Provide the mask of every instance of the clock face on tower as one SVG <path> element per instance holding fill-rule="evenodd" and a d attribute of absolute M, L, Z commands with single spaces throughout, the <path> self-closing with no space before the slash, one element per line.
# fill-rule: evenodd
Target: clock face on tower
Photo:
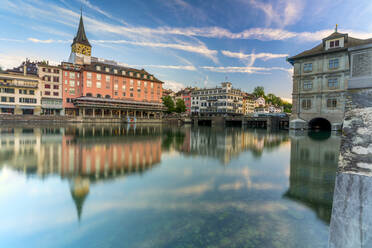
<path fill-rule="evenodd" d="M 72 46 L 72 52 L 79 54 L 82 54 L 87 56 L 91 56 L 91 48 L 85 45 L 84 45 L 77 43 Z"/>

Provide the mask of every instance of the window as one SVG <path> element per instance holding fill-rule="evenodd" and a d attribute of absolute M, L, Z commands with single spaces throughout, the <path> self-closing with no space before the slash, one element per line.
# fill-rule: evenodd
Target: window
<path fill-rule="evenodd" d="M 87 79 L 91 79 L 92 77 L 92 73 L 91 72 L 87 72 Z"/>
<path fill-rule="evenodd" d="M 53 78 L 53 82 L 59 82 L 59 77 L 58 76 L 54 76 Z"/>
<path fill-rule="evenodd" d="M 101 82 L 98 82 L 97 80 L 96 84 L 96 88 L 101 88 Z"/>
<path fill-rule="evenodd" d="M 48 96 L 50 95 L 50 91 L 45 91 L 45 93 L 44 94 Z"/>
<path fill-rule="evenodd" d="M 15 102 L 15 98 L 13 97 L 9 97 L 9 102 L 13 102 L 14 103 Z"/>
<path fill-rule="evenodd" d="M 336 108 L 337 106 L 337 99 L 327 99 L 327 108 Z"/>
<path fill-rule="evenodd" d="M 114 84 L 114 90 L 118 90 L 118 84 Z"/>
<path fill-rule="evenodd" d="M 14 94 L 15 93 L 15 89 L 11 88 L 0 88 L 0 92 L 3 93 Z"/>
<path fill-rule="evenodd" d="M 102 97 L 101 94 L 97 94 L 97 98 L 101 98 Z"/>
<path fill-rule="evenodd" d="M 67 85 L 68 84 L 68 80 L 65 80 L 65 84 Z"/>
<path fill-rule="evenodd" d="M 47 70 L 44 68 L 42 68 L 42 71 L 45 72 Z"/>
<path fill-rule="evenodd" d="M 311 109 L 311 99 L 303 99 L 302 102 L 302 108 L 305 109 Z"/>
<path fill-rule="evenodd" d="M 334 79 L 328 79 L 328 88 L 338 88 L 338 82 L 337 78 L 332 78 Z"/>
<path fill-rule="evenodd" d="M 126 75 L 126 73 L 123 69 L 122 74 L 122 75 Z"/>
<path fill-rule="evenodd" d="M 137 87 L 140 87 L 141 85 L 141 81 L 137 81 Z"/>
<path fill-rule="evenodd" d="M 126 91 L 126 85 L 123 85 L 122 87 L 122 91 Z"/>
<path fill-rule="evenodd" d="M 109 82 L 110 80 L 110 76 L 108 75 L 106 75 L 106 82 Z"/>
<path fill-rule="evenodd" d="M 129 72 L 129 76 L 133 77 L 131 76 L 133 76 L 133 72 Z"/>
<path fill-rule="evenodd" d="M 339 59 L 330 59 L 329 62 L 329 69 L 335 69 L 339 67 Z"/>
<path fill-rule="evenodd" d="M 54 69 L 54 73 L 59 73 L 59 70 L 58 69 Z"/>
<path fill-rule="evenodd" d="M 137 78 L 140 78 L 140 73 L 137 73 L 136 77 L 137 75 Z"/>
<path fill-rule="evenodd" d="M 125 98 L 126 94 L 124 91 L 122 94 Z"/>
<path fill-rule="evenodd" d="M 153 76 L 150 76 L 150 79 L 153 80 Z"/>
<path fill-rule="evenodd" d="M 118 72 L 118 70 L 116 69 L 114 69 L 114 73 L 117 74 Z"/>
<path fill-rule="evenodd" d="M 312 63 L 305 63 L 304 66 L 304 72 L 311 72 L 312 70 Z"/>
<path fill-rule="evenodd" d="M 32 103 L 36 104 L 37 102 L 37 100 L 32 98 L 20 98 L 19 101 L 21 103 Z"/>
<path fill-rule="evenodd" d="M 86 96 L 88 97 L 92 97 L 92 94 L 91 93 L 87 93 Z"/>
<path fill-rule="evenodd" d="M 134 81 L 132 80 L 134 79 L 130 79 L 130 86 L 133 86 Z"/>
<path fill-rule="evenodd" d="M 70 80 L 70 87 L 74 87 L 75 85 L 75 81 L 74 80 Z"/>
<path fill-rule="evenodd" d="M 75 79 L 75 73 L 70 73 L 70 79 Z"/>
<path fill-rule="evenodd" d="M 1 97 L 1 102 L 7 102 L 7 98 L 5 97 Z"/>
<path fill-rule="evenodd" d="M 116 90 L 114 93 L 115 96 L 118 96 L 118 92 Z"/>
<path fill-rule="evenodd" d="M 133 93 L 130 93 L 130 97 L 133 97 Z"/>
<path fill-rule="evenodd" d="M 45 84 L 45 89 L 50 89 L 50 84 Z"/>
<path fill-rule="evenodd" d="M 105 95 L 106 100 L 107 99 L 110 99 L 111 98 L 110 95 Z"/>
<path fill-rule="evenodd" d="M 154 86 L 152 82 L 151 83 L 151 88 L 153 88 L 153 86 Z"/>
<path fill-rule="evenodd" d="M 110 82 L 108 81 L 106 81 L 106 85 L 105 83 L 106 87 L 106 89 L 110 89 Z"/>
<path fill-rule="evenodd" d="M 147 75 L 144 75 L 144 78 L 147 79 Z"/>
<path fill-rule="evenodd" d="M 54 96 L 58 96 L 60 94 L 58 92 L 54 92 L 53 94 Z"/>
<path fill-rule="evenodd" d="M 144 87 L 147 87 L 147 82 L 145 80 L 144 85 Z"/>
<path fill-rule="evenodd" d="M 130 87 L 130 91 L 133 91 L 133 87 Z"/>
<path fill-rule="evenodd" d="M 74 95 L 75 95 L 75 88 L 70 88 L 69 90 L 69 94 Z"/>
<path fill-rule="evenodd" d="M 66 70 L 65 72 L 65 76 L 67 77 L 68 76 L 68 72 Z"/>
<path fill-rule="evenodd" d="M 100 82 L 101 78 L 101 74 L 97 74 L 96 76 L 98 81 L 99 80 Z"/>
<path fill-rule="evenodd" d="M 313 88 L 313 84 L 312 81 L 305 81 L 303 84 L 303 89 L 305 90 L 309 90 Z"/>
<path fill-rule="evenodd" d="M 105 70 L 106 72 L 110 72 L 110 68 L 108 67 L 106 67 Z"/>
<path fill-rule="evenodd" d="M 32 95 L 36 94 L 35 93 L 34 90 L 29 90 L 29 94 Z"/>
<path fill-rule="evenodd" d="M 101 70 L 101 66 L 97 65 L 96 68 L 97 71 L 100 71 Z"/>
<path fill-rule="evenodd" d="M 53 89 L 58 90 L 59 89 L 59 85 L 55 85 L 54 84 Z"/>
<path fill-rule="evenodd" d="M 330 41 L 330 48 L 339 47 L 340 45 L 339 44 L 339 40 L 334 40 L 336 41 Z"/>

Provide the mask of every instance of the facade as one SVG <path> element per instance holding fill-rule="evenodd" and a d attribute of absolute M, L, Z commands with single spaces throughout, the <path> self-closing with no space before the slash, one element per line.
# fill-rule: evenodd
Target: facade
<path fill-rule="evenodd" d="M 208 115 L 239 114 L 243 114 L 243 94 L 241 90 L 233 88 L 231 82 L 223 82 L 220 87 L 201 89 L 194 90 L 191 94 L 191 113 L 194 115 Z"/>
<path fill-rule="evenodd" d="M 360 45 L 372 43 L 372 39 L 364 40 L 351 37 L 346 34 L 337 32 L 337 27 L 335 32 L 329 36 L 323 39 L 322 43 L 315 47 L 290 58 L 287 60 L 294 66 L 293 83 L 293 104 L 291 122 L 290 126 L 292 129 L 303 128 L 316 128 L 327 127 L 327 129 L 340 130 L 342 126 L 345 108 L 345 94 L 347 87 L 350 71 L 348 48 L 354 47 Z"/>
<path fill-rule="evenodd" d="M 243 93 L 243 114 L 246 115 L 252 113 L 254 113 L 255 107 L 255 103 L 253 94 Z"/>
<path fill-rule="evenodd" d="M 64 115 L 62 100 L 62 71 L 60 67 L 50 65 L 44 62 L 37 64 L 38 70 L 38 74 L 40 82 L 41 100 L 41 104 L 42 110 L 41 114 L 46 115 Z"/>
<path fill-rule="evenodd" d="M 31 115 L 40 115 L 41 109 L 41 93 L 39 85 L 39 79 L 37 75 L 33 71 L 29 70 L 25 62 L 21 67 L 5 72 L 0 72 L 0 114 Z"/>
<path fill-rule="evenodd" d="M 186 113 L 191 114 L 191 94 L 193 90 L 195 90 L 196 89 L 189 87 L 187 87 L 176 93 L 176 97 L 175 98 L 177 102 L 177 99 L 182 99 L 184 101 L 186 108 Z"/>
<path fill-rule="evenodd" d="M 69 61 L 61 64 L 62 72 L 63 94 L 63 105 L 66 115 L 88 117 L 143 118 L 161 118 L 164 109 L 161 100 L 163 91 L 162 86 L 162 82 L 147 72 L 143 69 L 140 70 L 123 66 L 116 62 L 97 58 L 91 56 L 91 46 L 86 36 L 82 17 L 81 17 L 77 34 L 72 43 Z"/>

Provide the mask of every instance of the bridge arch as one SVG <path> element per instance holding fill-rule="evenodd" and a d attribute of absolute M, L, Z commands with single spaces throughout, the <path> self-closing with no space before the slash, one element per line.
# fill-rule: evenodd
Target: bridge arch
<path fill-rule="evenodd" d="M 309 125 L 309 129 L 316 130 L 332 131 L 332 127 L 331 122 L 324 118 L 318 117 L 319 118 L 315 118 L 311 120 L 310 119 Z"/>

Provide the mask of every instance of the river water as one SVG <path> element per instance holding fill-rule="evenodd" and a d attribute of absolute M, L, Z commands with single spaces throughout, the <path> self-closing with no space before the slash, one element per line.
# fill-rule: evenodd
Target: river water
<path fill-rule="evenodd" d="M 327 247 L 332 206 L 333 191 L 340 143 L 340 136 L 328 133 L 298 133 L 278 132 L 230 127 L 226 128 L 147 126 L 78 125 L 62 126 L 48 125 L 44 127 L 1 125 L 0 133 L 0 247 L 167 247 L 171 248 L 186 247 Z"/>

